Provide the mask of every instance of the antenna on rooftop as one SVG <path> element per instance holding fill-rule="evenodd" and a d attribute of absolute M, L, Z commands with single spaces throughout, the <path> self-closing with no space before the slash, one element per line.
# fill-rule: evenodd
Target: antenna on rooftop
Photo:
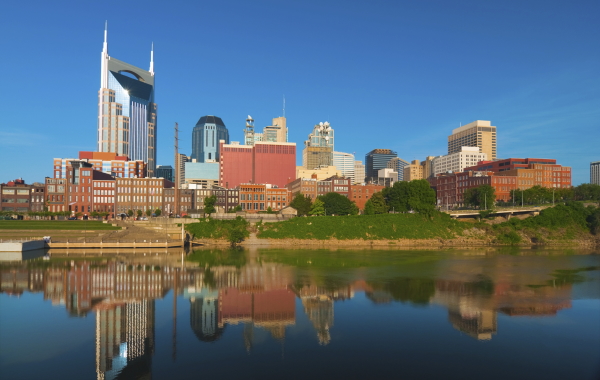
<path fill-rule="evenodd" d="M 283 95 L 283 117 L 285 117 L 285 95 Z"/>

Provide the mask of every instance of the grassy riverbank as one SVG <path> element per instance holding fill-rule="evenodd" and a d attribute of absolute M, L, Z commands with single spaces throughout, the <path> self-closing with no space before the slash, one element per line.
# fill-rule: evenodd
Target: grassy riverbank
<path fill-rule="evenodd" d="M 542 210 L 540 215 L 523 219 L 515 217 L 508 221 L 499 218 L 476 221 L 458 221 L 443 213 L 434 212 L 431 217 L 420 214 L 392 214 L 341 216 L 298 217 L 290 220 L 273 223 L 259 223 L 251 228 L 245 221 L 203 220 L 198 223 L 186 225 L 186 229 L 197 239 L 229 240 L 232 232 L 243 228 L 247 238 L 251 229 L 257 235 L 247 244 L 268 244 L 280 246 L 291 245 L 364 244 L 439 245 L 525 245 L 548 244 L 582 244 L 590 246 L 597 245 L 600 240 L 600 208 L 592 206 L 585 207 L 580 203 L 573 202 Z"/>
<path fill-rule="evenodd" d="M 345 216 L 329 216 L 298 218 L 280 222 L 264 224 L 259 226 L 257 236 L 261 238 L 280 239 L 310 239 L 327 240 L 331 239 L 346 240 L 361 239 L 365 240 L 398 239 L 428 239 L 435 238 L 450 239 L 462 234 L 463 230 L 468 227 L 445 214 L 439 213 L 430 218 L 419 214 L 389 214 Z"/>

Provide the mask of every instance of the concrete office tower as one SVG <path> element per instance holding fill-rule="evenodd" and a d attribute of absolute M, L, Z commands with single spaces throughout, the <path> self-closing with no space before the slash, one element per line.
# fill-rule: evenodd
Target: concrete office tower
<path fill-rule="evenodd" d="M 355 183 L 355 158 L 353 154 L 341 152 L 333 152 L 333 165 L 341 172 L 341 176 L 351 179 L 351 184 Z"/>
<path fill-rule="evenodd" d="M 354 170 L 355 174 L 354 183 L 352 184 L 357 184 L 364 183 L 365 179 L 365 165 L 360 161 L 355 161 L 354 164 Z"/>
<path fill-rule="evenodd" d="M 323 166 L 333 166 L 334 136 L 334 131 L 328 122 L 321 122 L 313 127 L 313 132 L 309 134 L 308 138 L 305 142 L 305 147 L 303 151 L 303 166 L 307 169 L 314 169 Z"/>
<path fill-rule="evenodd" d="M 208 115 L 200 118 L 193 130 L 192 135 L 192 150 L 191 159 L 199 163 L 212 162 L 218 162 L 219 158 L 219 141 L 222 140 L 226 141 L 226 144 L 229 144 L 229 133 L 221 118 L 212 115 Z"/>
<path fill-rule="evenodd" d="M 182 184 L 185 183 L 185 163 L 191 161 L 189 156 L 179 153 L 176 157 L 175 170 L 174 168 L 175 182 L 175 187 L 180 189 Z"/>
<path fill-rule="evenodd" d="M 288 142 L 288 132 L 286 124 L 286 117 L 278 117 L 272 119 L 272 125 L 264 128 L 262 135 L 262 141 L 271 142 Z"/>
<path fill-rule="evenodd" d="M 477 120 L 454 130 L 453 131 L 452 135 L 448 136 L 448 154 L 457 153 L 461 151 L 461 147 L 478 147 L 480 153 L 486 153 L 488 159 L 492 161 L 496 159 L 496 127 L 491 125 L 491 121 Z"/>
<path fill-rule="evenodd" d="M 366 173 L 367 181 L 378 178 L 378 170 L 382 169 L 387 167 L 387 163 L 392 159 L 397 157 L 397 153 L 389 149 L 375 149 L 366 154 L 365 159 Z"/>
<path fill-rule="evenodd" d="M 403 177 L 405 181 L 410 181 L 418 179 L 424 179 L 424 168 L 418 160 L 413 160 L 412 163 L 403 168 L 404 172 Z"/>
<path fill-rule="evenodd" d="M 154 98 L 154 90 L 155 80 L 153 56 L 153 47 L 150 56 L 150 69 L 148 71 L 108 56 L 107 31 L 105 27 L 103 49 L 101 55 L 101 83 L 99 93 L 99 98 L 97 138 L 99 152 L 109 152 L 128 157 L 132 160 L 141 160 L 147 163 L 148 176 L 153 177 L 156 166 L 157 108 Z"/>
<path fill-rule="evenodd" d="M 406 161 L 398 157 L 395 157 L 390 160 L 387 164 L 387 168 L 393 169 L 397 174 L 397 181 L 401 181 L 405 180 L 404 177 L 404 168 L 410 164 Z"/>
<path fill-rule="evenodd" d="M 158 178 L 163 178 L 168 180 L 172 182 L 174 181 L 174 170 L 172 166 L 168 165 L 159 165 L 156 170 L 155 176 Z"/>
<path fill-rule="evenodd" d="M 480 153 L 479 148 L 463 146 L 459 152 L 443 156 L 434 157 L 432 164 L 432 176 L 442 173 L 457 172 L 461 172 L 466 168 L 476 165 L 481 161 L 487 161 L 487 153 Z"/>
<path fill-rule="evenodd" d="M 595 161 L 597 162 L 591 162 L 590 165 L 590 183 L 593 184 L 600 185 L 600 161 Z"/>

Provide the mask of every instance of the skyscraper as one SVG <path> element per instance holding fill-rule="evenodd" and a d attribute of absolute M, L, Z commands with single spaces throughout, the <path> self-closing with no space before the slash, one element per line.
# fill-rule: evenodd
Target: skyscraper
<path fill-rule="evenodd" d="M 141 160 L 147 163 L 148 175 L 153 177 L 156 166 L 157 108 L 154 98 L 154 75 L 153 46 L 150 57 L 150 67 L 148 71 L 108 56 L 107 30 L 105 27 L 103 49 L 101 55 L 101 84 L 99 92 L 98 124 L 97 139 L 99 152 L 109 152 L 128 157 L 132 160 Z"/>
<path fill-rule="evenodd" d="M 218 162 L 219 158 L 219 140 L 225 140 L 226 144 L 229 144 L 229 133 L 221 118 L 212 115 L 208 115 L 200 118 L 193 130 L 192 135 L 192 152 L 191 159 L 201 163 L 208 162 Z"/>
<path fill-rule="evenodd" d="M 473 122 L 460 127 L 461 128 L 454 129 L 452 135 L 448 136 L 448 154 L 451 154 L 461 152 L 461 147 L 478 147 L 480 153 L 486 153 L 487 159 L 492 161 L 496 160 L 496 127 L 491 125 L 491 121 L 477 120 Z"/>
<path fill-rule="evenodd" d="M 355 159 L 354 154 L 347 153 L 341 152 L 333 152 L 333 164 L 341 173 L 343 177 L 350 178 L 353 185 L 355 182 Z"/>
<path fill-rule="evenodd" d="M 398 157 L 395 157 L 390 160 L 387 164 L 387 168 L 390 168 L 394 170 L 398 175 L 397 181 L 401 181 L 405 180 L 404 175 L 404 168 L 410 165 L 409 162 L 406 161 Z"/>
<path fill-rule="evenodd" d="M 590 165 L 590 184 L 593 184 L 600 185 L 600 161 L 595 161 L 597 162 L 591 162 Z"/>
<path fill-rule="evenodd" d="M 389 161 L 397 156 L 396 152 L 389 149 L 375 149 L 366 154 L 365 159 L 365 169 L 366 173 L 367 181 L 378 178 L 378 170 L 381 169 L 386 168 Z"/>
<path fill-rule="evenodd" d="M 322 122 L 314 126 L 313 132 L 309 134 L 308 138 L 305 142 L 305 147 L 303 151 L 303 167 L 307 169 L 312 169 L 319 168 L 323 166 L 329 166 L 333 165 L 334 137 L 334 131 L 328 122 Z"/>

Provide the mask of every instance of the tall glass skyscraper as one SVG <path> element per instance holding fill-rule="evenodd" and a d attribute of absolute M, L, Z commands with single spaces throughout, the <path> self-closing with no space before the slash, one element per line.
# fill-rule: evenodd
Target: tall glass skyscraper
<path fill-rule="evenodd" d="M 212 115 L 208 115 L 200 118 L 193 130 L 192 135 L 192 152 L 191 159 L 196 159 L 197 162 L 218 162 L 220 157 L 219 144 L 219 140 L 225 140 L 225 144 L 229 144 L 229 134 L 227 129 L 221 118 Z"/>
<path fill-rule="evenodd" d="M 378 178 L 378 170 L 381 169 L 386 168 L 389 161 L 397 156 L 396 152 L 389 149 L 375 149 L 366 154 L 365 159 L 366 172 L 366 176 L 369 180 Z"/>
<path fill-rule="evenodd" d="M 141 160 L 147 163 L 148 176 L 154 176 L 156 167 L 157 108 L 154 98 L 154 75 L 153 50 L 151 50 L 150 67 L 148 71 L 108 56 L 107 31 L 105 27 L 103 49 L 101 55 L 101 84 L 99 92 L 98 129 L 97 139 L 99 152 L 109 152 L 128 157 L 132 160 Z"/>

